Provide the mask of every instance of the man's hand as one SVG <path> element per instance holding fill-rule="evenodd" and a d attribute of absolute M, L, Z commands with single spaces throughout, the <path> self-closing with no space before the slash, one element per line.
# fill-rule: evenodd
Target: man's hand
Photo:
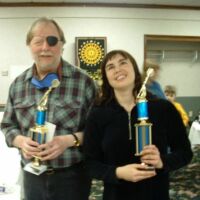
<path fill-rule="evenodd" d="M 57 136 L 53 137 L 52 141 L 40 145 L 39 148 L 42 151 L 36 155 L 39 157 L 41 157 L 41 159 L 42 161 L 55 159 L 56 158 L 62 154 L 65 150 L 66 149 L 74 145 L 74 138 L 73 136 L 69 134 L 70 135 Z"/>
<path fill-rule="evenodd" d="M 13 141 L 13 145 L 22 150 L 22 154 L 25 159 L 29 159 L 33 158 L 33 156 L 37 154 L 40 150 L 38 147 L 39 147 L 39 144 L 31 139 L 31 138 L 26 136 L 20 135 L 18 135 L 18 137 L 17 135 Z"/>

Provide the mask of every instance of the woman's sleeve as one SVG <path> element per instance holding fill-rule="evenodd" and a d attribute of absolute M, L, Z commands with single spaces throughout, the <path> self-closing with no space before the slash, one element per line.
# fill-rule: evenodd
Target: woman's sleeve
<path fill-rule="evenodd" d="M 168 143 L 169 151 L 166 155 L 161 155 L 164 165 L 164 169 L 167 171 L 175 170 L 182 167 L 190 162 L 192 158 L 193 154 L 191 148 L 190 142 L 187 135 L 185 126 L 182 122 L 181 116 L 173 105 L 169 103 L 166 103 L 165 111 L 163 111 L 167 114 L 165 115 L 167 134 L 167 139 Z"/>
<path fill-rule="evenodd" d="M 88 118 L 85 129 L 83 146 L 84 158 L 85 163 L 88 171 L 91 177 L 97 179 L 112 183 L 118 183 L 115 172 L 116 168 L 116 166 L 109 165 L 104 162 L 104 155 L 102 147 L 103 139 L 103 123 L 104 119 L 100 117 L 101 116 L 97 114 L 95 110 L 92 110 Z"/>

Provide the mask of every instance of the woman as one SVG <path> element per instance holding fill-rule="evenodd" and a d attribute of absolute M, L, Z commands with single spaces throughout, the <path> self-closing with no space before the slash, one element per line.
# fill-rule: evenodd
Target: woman
<path fill-rule="evenodd" d="M 135 131 L 134 124 L 137 123 L 136 97 L 142 85 L 141 76 L 135 60 L 129 53 L 121 50 L 115 50 L 108 53 L 103 60 L 101 69 L 103 82 L 101 90 L 101 95 L 92 110 L 88 119 L 85 131 L 84 144 L 84 152 L 86 165 L 92 178 L 103 180 L 104 184 L 103 200 L 110 200 L 168 200 L 169 196 L 168 189 L 169 189 L 168 172 L 172 170 L 177 169 L 189 163 L 192 157 L 192 153 L 189 141 L 187 137 L 186 132 L 180 117 L 175 108 L 167 100 L 155 99 L 148 94 L 148 101 L 149 119 L 153 125 L 152 130 L 152 137 L 153 145 L 145 146 L 141 154 L 141 157 L 135 156 Z M 156 170 L 148 170 L 148 165 L 152 165 Z M 169 145 L 172 153 L 167 153 Z M 147 165 L 140 164 L 145 162 Z"/>

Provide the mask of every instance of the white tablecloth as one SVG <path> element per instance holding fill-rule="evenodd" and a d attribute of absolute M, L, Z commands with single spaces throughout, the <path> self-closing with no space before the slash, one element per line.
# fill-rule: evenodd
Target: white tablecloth
<path fill-rule="evenodd" d="M 9 148 L 5 142 L 5 138 L 2 132 L 0 130 L 0 185 L 6 185 L 8 190 L 8 194 L 0 193 L 0 200 L 20 200 L 20 184 L 18 183 L 19 179 L 20 171 L 20 156 L 18 150 L 15 148 Z"/>
<path fill-rule="evenodd" d="M 192 125 L 189 132 L 189 138 L 192 146 L 195 146 L 196 144 L 200 144 L 200 123 L 198 121 L 194 121 L 192 124 Z"/>

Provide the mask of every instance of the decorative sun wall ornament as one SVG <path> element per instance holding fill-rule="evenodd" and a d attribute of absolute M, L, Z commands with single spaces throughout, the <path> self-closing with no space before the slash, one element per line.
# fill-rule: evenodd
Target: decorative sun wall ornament
<path fill-rule="evenodd" d="M 106 37 L 76 37 L 76 65 L 85 70 L 93 79 L 97 81 L 98 84 L 102 83 L 101 82 L 101 76 L 100 69 L 100 65 L 106 53 Z"/>

